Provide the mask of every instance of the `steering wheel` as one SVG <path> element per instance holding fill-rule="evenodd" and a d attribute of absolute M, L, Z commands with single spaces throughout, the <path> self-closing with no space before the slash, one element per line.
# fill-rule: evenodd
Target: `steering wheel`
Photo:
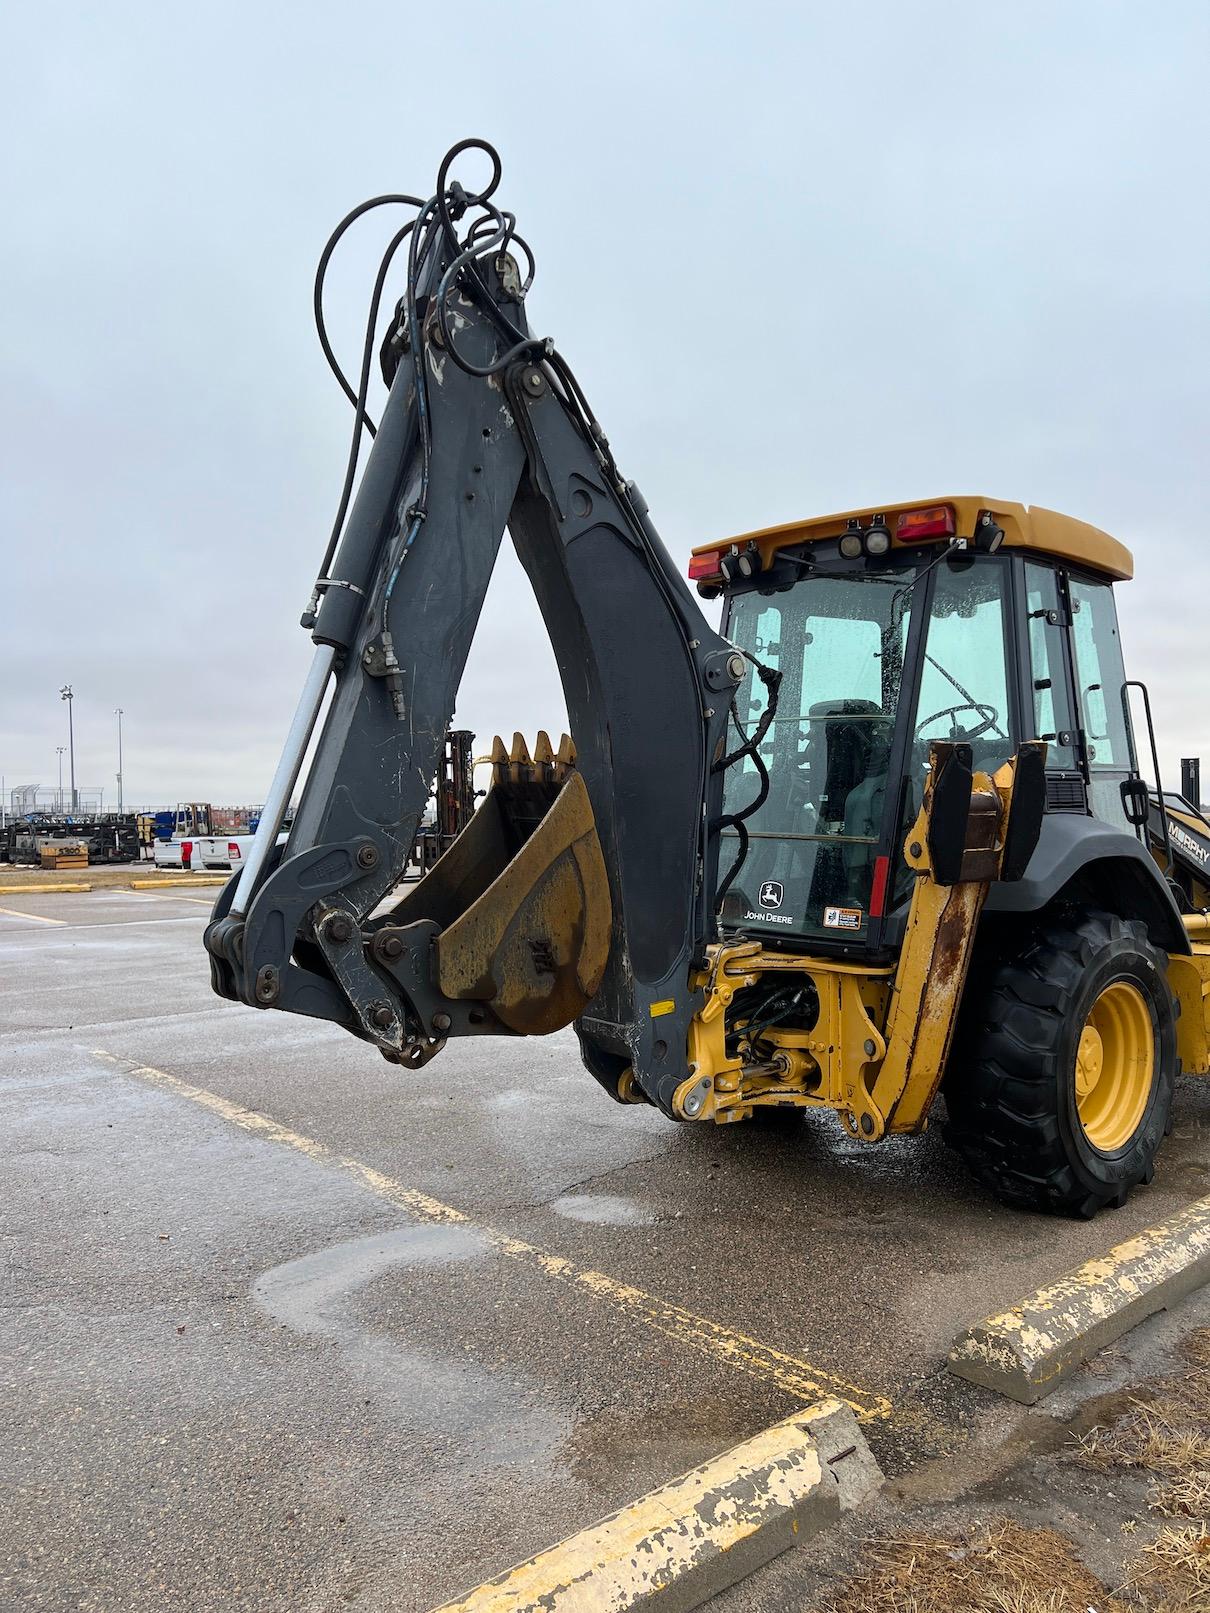
<path fill-rule="evenodd" d="M 978 726 L 964 731 L 963 742 L 969 742 L 979 738 L 994 727 L 998 730 L 1000 737 L 1006 737 L 999 728 L 998 713 L 995 708 L 983 703 L 973 702 L 963 702 L 937 711 L 919 723 L 916 728 L 914 738 L 917 742 L 921 740 L 924 730 L 933 722 L 946 717 L 950 717 L 952 734 L 958 729 L 955 720 L 958 713 L 965 711 L 974 711 L 982 718 Z"/>

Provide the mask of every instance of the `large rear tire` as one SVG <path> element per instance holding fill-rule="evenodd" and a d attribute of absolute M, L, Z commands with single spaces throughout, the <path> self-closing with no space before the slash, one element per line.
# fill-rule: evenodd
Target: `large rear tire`
<path fill-rule="evenodd" d="M 1155 1156 L 1169 1126 L 1176 1067 L 1176 1010 L 1166 976 L 1166 956 L 1149 941 L 1145 924 L 1089 908 L 1072 908 L 1043 920 L 1021 943 L 973 973 L 946 1079 L 947 1141 L 962 1154 L 973 1173 L 1009 1204 L 1086 1218 L 1105 1206 L 1122 1206 L 1135 1185 L 1152 1181 Z"/>

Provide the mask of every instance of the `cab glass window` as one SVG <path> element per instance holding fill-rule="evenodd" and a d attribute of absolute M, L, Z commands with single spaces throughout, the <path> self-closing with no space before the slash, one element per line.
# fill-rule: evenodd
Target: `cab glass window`
<path fill-rule="evenodd" d="M 1070 585 L 1072 609 L 1072 632 L 1076 677 L 1090 768 L 1130 771 L 1134 763 L 1125 702 L 1125 670 L 1111 585 L 1072 579 Z"/>
<path fill-rule="evenodd" d="M 1015 748 L 1012 740 L 1006 661 L 1005 599 L 1006 569 L 998 560 L 975 560 L 962 556 L 943 564 L 936 573 L 913 734 L 916 771 L 922 775 L 932 740 L 970 744 L 974 768 L 990 772 L 1009 759 Z"/>
<path fill-rule="evenodd" d="M 1130 829 L 1121 795 L 1121 782 L 1134 772 L 1135 762 L 1125 698 L 1125 672 L 1112 589 L 1110 584 L 1071 579 L 1072 637 L 1078 704 L 1085 736 L 1089 775 L 1089 799 L 1093 815 L 1122 828 Z"/>
<path fill-rule="evenodd" d="M 936 572 L 926 635 L 918 698 L 913 716 L 898 854 L 893 864 L 893 889 L 897 903 L 909 895 L 914 877 L 900 849 L 922 803 L 932 743 L 940 741 L 970 745 L 973 768 L 992 773 L 1013 754 L 1006 660 L 1006 567 L 998 560 L 973 560 L 965 554 L 942 564 Z"/>
<path fill-rule="evenodd" d="M 761 745 L 761 757 L 770 779 L 766 801 L 745 823 L 750 840 L 749 851 L 724 909 L 724 918 L 785 933 L 859 935 L 867 925 L 877 844 L 882 828 L 891 741 L 898 705 L 908 624 L 916 594 L 914 566 L 900 564 L 894 569 L 810 577 L 771 600 L 751 591 L 733 597 L 728 622 L 729 637 L 782 674 L 777 713 Z M 753 760 L 731 768 L 726 779 L 726 810 L 740 811 L 757 797 L 761 783 Z M 764 686 L 750 673 L 736 696 L 743 731 L 751 733 L 765 707 Z M 736 836 L 731 831 L 723 837 L 722 870 L 736 853 Z"/>

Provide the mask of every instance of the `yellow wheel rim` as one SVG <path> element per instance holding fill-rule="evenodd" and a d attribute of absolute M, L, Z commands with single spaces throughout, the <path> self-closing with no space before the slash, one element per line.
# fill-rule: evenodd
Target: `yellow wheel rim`
<path fill-rule="evenodd" d="M 1083 1027 L 1076 1055 L 1075 1084 L 1079 1120 L 1089 1142 L 1101 1152 L 1110 1153 L 1122 1148 L 1134 1134 L 1143 1118 L 1153 1085 L 1155 1065 L 1155 1039 L 1150 1010 L 1140 990 L 1129 981 L 1116 981 L 1105 989 L 1094 1004 Z"/>

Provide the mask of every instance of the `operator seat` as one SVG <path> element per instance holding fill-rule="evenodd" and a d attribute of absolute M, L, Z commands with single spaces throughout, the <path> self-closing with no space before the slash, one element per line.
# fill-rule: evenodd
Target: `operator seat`
<path fill-rule="evenodd" d="M 890 725 L 881 706 L 871 701 L 856 698 L 819 702 L 810 708 L 812 748 L 822 748 L 824 785 L 817 802 L 820 826 L 831 824 L 838 835 L 878 834 L 866 824 L 876 816 L 880 820 L 889 756 Z M 818 844 L 809 900 L 813 911 L 835 902 L 865 906 L 868 901 L 867 869 L 872 869 L 874 848 L 868 845 Z"/>
<path fill-rule="evenodd" d="M 809 708 L 808 714 L 811 724 L 812 750 L 822 749 L 824 784 L 817 800 L 819 820 L 839 824 L 845 823 L 850 793 L 869 778 L 872 751 L 881 738 L 883 725 L 869 720 L 885 716 L 881 707 L 869 700 L 844 699 L 819 702 Z M 850 716 L 859 720 L 848 722 L 839 720 Z"/>

